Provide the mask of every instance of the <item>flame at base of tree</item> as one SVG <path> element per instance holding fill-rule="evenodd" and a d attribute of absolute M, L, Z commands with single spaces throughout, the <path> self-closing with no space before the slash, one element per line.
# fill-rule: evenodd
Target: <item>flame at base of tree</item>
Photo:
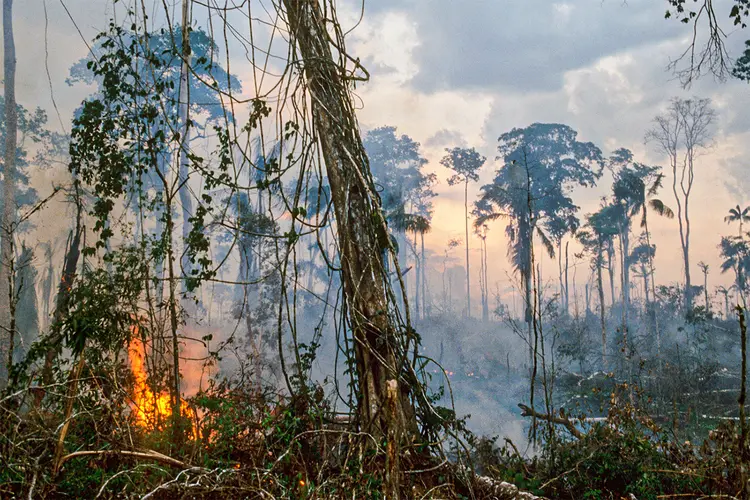
<path fill-rule="evenodd" d="M 170 418 L 172 414 L 172 406 L 171 397 L 168 392 L 154 393 L 148 383 L 148 378 L 145 360 L 145 347 L 142 341 L 136 337 L 138 330 L 135 326 L 128 351 L 128 357 L 131 371 L 134 377 L 131 410 L 137 424 L 141 427 L 150 431 L 162 429 L 165 424 Z M 195 413 L 185 400 L 180 399 L 180 412 L 183 417 L 188 419 L 192 422 L 191 437 L 195 438 L 197 434 L 195 423 Z"/>

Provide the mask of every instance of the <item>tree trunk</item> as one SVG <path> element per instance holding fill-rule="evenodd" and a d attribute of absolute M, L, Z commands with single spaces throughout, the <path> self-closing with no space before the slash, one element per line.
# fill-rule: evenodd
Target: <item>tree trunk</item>
<path fill-rule="evenodd" d="M 424 232 L 421 232 L 420 236 L 421 238 L 421 252 L 422 280 L 421 284 L 422 292 L 422 298 L 423 304 L 422 309 L 424 317 L 426 318 L 428 313 L 427 308 L 427 302 L 426 269 L 425 251 L 424 238 Z"/>
<path fill-rule="evenodd" d="M 564 304 L 565 302 L 565 307 L 564 311 L 566 316 L 568 316 L 570 308 L 568 280 L 569 274 L 569 252 L 568 254 L 569 246 L 569 241 L 567 241 L 565 248 L 565 266 L 564 270 L 565 280 L 565 297 Z"/>
<path fill-rule="evenodd" d="M 562 238 L 558 242 L 557 254 L 558 260 L 559 296 L 559 300 L 561 313 L 564 313 L 565 309 L 565 287 L 563 277 L 562 252 Z"/>
<path fill-rule="evenodd" d="M 605 371 L 607 367 L 607 361 L 606 357 L 607 345 L 606 319 L 605 314 L 605 304 L 603 280 L 602 276 L 603 254 L 602 244 L 600 242 L 599 246 L 597 260 L 597 281 L 599 297 L 601 333 L 602 337 L 602 367 Z"/>
<path fill-rule="evenodd" d="M 467 301 L 467 317 L 471 319 L 471 309 L 470 276 L 469 246 L 469 229 L 468 206 L 468 176 L 465 181 L 465 230 L 466 242 L 465 246 L 466 250 L 466 279 Z"/>
<path fill-rule="evenodd" d="M 489 319 L 489 284 L 488 275 L 487 254 L 486 233 L 482 241 L 483 251 L 483 269 L 484 291 L 483 316 L 483 321 L 488 323 Z"/>
<path fill-rule="evenodd" d="M 614 249 L 612 248 L 613 242 L 610 242 L 607 248 L 608 270 L 610 287 L 611 297 L 611 305 L 614 306 L 616 299 L 614 281 L 614 274 L 613 257 Z"/>
<path fill-rule="evenodd" d="M 80 259 L 80 248 L 82 236 L 82 207 L 76 193 L 77 214 L 76 212 L 76 227 L 73 233 L 71 231 L 70 244 L 65 254 L 63 270 L 61 277 L 52 321 L 51 325 L 56 325 L 61 321 L 68 310 L 72 285 L 75 278 L 79 257 Z M 50 345 L 47 350 L 42 373 L 42 380 L 45 386 L 53 383 L 53 377 L 52 368 L 56 357 L 61 351 L 61 339 L 58 333 L 51 338 Z"/>
<path fill-rule="evenodd" d="M 648 225 L 647 212 L 646 208 L 647 204 L 644 204 L 643 224 L 646 235 L 647 244 L 649 249 L 649 265 L 651 278 L 652 306 L 652 310 L 648 313 L 653 316 L 653 322 L 656 338 L 657 358 L 659 361 L 659 366 L 661 369 L 661 360 L 660 356 L 661 352 L 661 335 L 656 308 L 658 301 L 655 286 L 655 269 L 653 259 L 651 252 L 650 233 Z"/>
<path fill-rule="evenodd" d="M 708 286 L 707 279 L 708 273 L 704 271 L 704 297 L 705 303 L 706 313 L 709 313 L 711 308 L 710 305 L 708 290 Z"/>
<path fill-rule="evenodd" d="M 622 249 L 622 297 L 623 319 L 623 331 L 627 349 L 629 321 L 630 297 L 630 277 L 629 254 L 629 232 L 630 228 L 627 222 L 624 225 L 621 239 Z M 626 356 L 629 356 L 627 352 L 626 350 Z"/>
<path fill-rule="evenodd" d="M 414 254 L 415 270 L 416 274 L 415 279 L 415 311 L 417 319 L 421 319 L 421 309 L 420 305 L 421 297 L 421 285 L 420 287 L 422 269 L 421 268 L 421 263 L 417 249 L 417 230 L 414 233 Z"/>
<path fill-rule="evenodd" d="M 10 367 L 9 359 L 12 354 L 11 344 L 14 333 L 13 320 L 11 312 L 13 289 L 11 270 L 13 257 L 12 242 L 16 218 L 15 178 L 17 137 L 17 108 L 15 94 L 16 59 L 13 28 L 12 10 L 13 4 L 12 0 L 3 0 L 4 58 L 4 90 L 6 135 L 3 176 L 3 211 L 0 223 L 0 388 L 4 387 L 9 375 Z"/>
<path fill-rule="evenodd" d="M 344 77 L 344 69 L 336 64 L 332 54 L 325 19 L 317 0 L 284 0 L 292 43 L 302 57 L 302 68 L 307 81 L 315 133 L 319 141 L 330 185 L 339 241 L 342 278 L 355 354 L 358 398 L 358 423 L 362 431 L 371 434 L 376 442 L 388 441 L 383 492 L 387 499 L 399 499 L 400 448 L 403 442 L 417 435 L 416 416 L 410 401 L 408 384 L 403 383 L 404 365 L 409 342 L 400 337 L 389 314 L 390 307 L 386 289 L 387 283 L 380 255 L 390 242 L 379 199 L 375 193 L 367 156 L 362 143 L 351 100 L 350 91 Z M 371 440 L 364 440 L 362 446 L 373 447 Z"/>
<path fill-rule="evenodd" d="M 182 128 L 179 141 L 178 170 L 179 195 L 182 215 L 182 229 L 183 245 L 188 241 L 192 226 L 189 220 L 192 215 L 192 201 L 188 187 L 189 169 L 189 162 L 188 153 L 190 145 L 191 128 L 189 108 L 190 104 L 189 75 L 189 64 L 191 53 L 189 34 L 189 28 L 191 21 L 191 0 L 182 0 L 181 51 L 182 60 L 180 74 L 180 82 L 178 102 L 178 122 Z M 182 273 L 189 278 L 192 274 L 192 265 L 187 252 L 183 250 L 182 261 Z M 184 294 L 187 290 L 187 281 L 183 279 L 181 289 Z"/>

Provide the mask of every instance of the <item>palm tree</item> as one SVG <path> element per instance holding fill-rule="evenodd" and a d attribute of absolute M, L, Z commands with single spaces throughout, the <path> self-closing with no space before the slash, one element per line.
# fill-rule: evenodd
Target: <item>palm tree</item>
<path fill-rule="evenodd" d="M 448 180 L 449 185 L 454 185 L 460 183 L 464 185 L 465 225 L 465 245 L 467 292 L 467 317 L 471 318 L 471 292 L 469 250 L 469 219 L 468 196 L 468 188 L 469 182 L 475 182 L 479 180 L 478 173 L 487 159 L 478 153 L 474 148 L 469 149 L 456 147 L 452 149 L 446 149 L 447 155 L 443 157 L 440 162 L 443 166 L 450 169 L 455 172 Z"/>
<path fill-rule="evenodd" d="M 647 247 L 651 248 L 650 233 L 648 225 L 648 214 L 651 209 L 659 215 L 669 219 L 674 218 L 674 213 L 662 200 L 655 197 L 661 187 L 664 176 L 660 172 L 660 167 L 645 165 L 634 161 L 632 153 L 626 149 L 620 149 L 615 151 L 610 159 L 611 164 L 620 167 L 613 189 L 615 199 L 619 199 L 625 203 L 628 218 L 641 213 L 641 227 L 645 233 Z M 660 357 L 661 338 L 657 315 L 653 310 L 652 319 L 656 336 L 657 352 L 657 357 Z M 655 273 L 653 261 L 654 255 L 650 252 L 648 255 L 651 278 L 651 287 L 652 297 L 656 298 L 655 281 Z M 626 278 L 627 270 L 624 269 L 623 274 Z M 625 319 L 627 319 L 627 309 L 625 312 Z M 623 306 L 627 308 L 627 300 Z M 627 297 L 626 291 L 623 297 Z"/>
<path fill-rule="evenodd" d="M 746 304 L 745 298 L 746 278 L 746 272 L 750 265 L 750 249 L 747 242 L 740 237 L 723 237 L 719 246 L 721 256 L 725 258 L 721 265 L 721 272 L 724 273 L 732 269 L 735 274 L 735 285 L 739 293 L 744 308 Z"/>
<path fill-rule="evenodd" d="M 704 296 L 706 313 L 710 312 L 710 303 L 709 299 L 707 283 L 707 279 L 709 271 L 709 265 L 703 261 L 699 261 L 697 265 L 701 270 L 704 276 Z"/>
<path fill-rule="evenodd" d="M 741 240 L 743 237 L 743 230 L 742 232 L 744 222 L 750 222 L 750 206 L 743 209 L 741 209 L 739 204 L 735 207 L 730 209 L 728 215 L 724 217 L 724 221 L 729 224 L 735 222 L 739 222 L 739 236 Z"/>

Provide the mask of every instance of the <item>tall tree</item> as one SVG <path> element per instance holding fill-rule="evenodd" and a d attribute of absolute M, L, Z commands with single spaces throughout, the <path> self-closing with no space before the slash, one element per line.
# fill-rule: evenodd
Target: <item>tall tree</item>
<path fill-rule="evenodd" d="M 605 253 L 607 248 L 612 246 L 612 241 L 617 232 L 617 227 L 607 210 L 607 206 L 603 206 L 598 212 L 588 215 L 583 229 L 578 231 L 576 235 L 578 240 L 592 257 L 591 264 L 596 276 L 599 306 L 599 316 L 601 332 L 601 361 L 603 370 L 607 368 L 607 338 L 606 307 L 602 271 L 605 264 Z"/>
<path fill-rule="evenodd" d="M 646 133 L 646 140 L 655 144 L 659 151 L 667 156 L 672 174 L 672 189 L 676 204 L 680 239 L 684 267 L 685 285 L 684 293 L 686 312 L 693 308 L 693 290 L 691 280 L 690 257 L 690 238 L 691 234 L 690 211 L 690 198 L 695 179 L 695 160 L 709 145 L 712 135 L 711 128 L 715 120 L 716 115 L 711 105 L 710 99 L 684 99 L 676 98 L 671 101 L 666 112 L 655 117 L 653 128 Z"/>
<path fill-rule="evenodd" d="M 348 318 L 354 342 L 358 390 L 358 419 L 361 429 L 375 437 L 375 442 L 387 441 L 383 494 L 395 500 L 399 498 L 400 446 L 416 433 L 416 415 L 409 396 L 409 383 L 404 383 L 403 376 L 408 356 L 402 350 L 410 344 L 403 339 L 389 311 L 390 307 L 381 255 L 383 247 L 389 245 L 386 226 L 370 172 L 368 158 L 360 137 L 348 84 L 343 70 L 334 62 L 326 18 L 317 0 L 284 0 L 290 31 L 309 89 L 317 139 L 320 143 L 332 196 L 339 242 L 341 267 Z"/>
<path fill-rule="evenodd" d="M 602 173 L 604 163 L 601 152 L 593 143 L 577 141 L 577 132 L 567 125 L 535 123 L 524 129 L 515 129 L 500 136 L 498 150 L 503 164 L 496 174 L 492 183 L 482 186 L 480 200 L 476 203 L 477 225 L 501 218 L 507 219 L 506 232 L 511 242 L 508 253 L 513 266 L 520 276 L 524 297 L 525 319 L 531 340 L 533 252 L 534 241 L 537 237 L 550 256 L 554 256 L 554 247 L 548 235 L 550 228 L 566 224 L 570 226 L 578 209 L 570 196 L 573 186 L 593 186 Z"/>
<path fill-rule="evenodd" d="M 661 200 L 655 197 L 661 185 L 662 177 L 660 167 L 646 165 L 635 161 L 632 152 L 626 149 L 618 149 L 609 158 L 610 166 L 614 172 L 613 195 L 614 214 L 619 224 L 622 262 L 621 274 L 622 278 L 623 329 L 627 339 L 628 320 L 630 308 L 630 268 L 633 263 L 630 261 L 629 236 L 631 225 L 631 219 L 640 214 L 641 218 L 641 227 L 644 231 L 646 248 L 651 246 L 648 216 L 650 210 L 670 219 L 675 215 Z M 643 255 L 650 260 L 652 294 L 655 298 L 655 285 L 652 255 L 650 252 Z M 660 333 L 655 312 L 652 316 L 657 343 L 657 354 L 660 350 Z"/>
<path fill-rule="evenodd" d="M 15 91 L 16 58 L 13 28 L 13 0 L 3 0 L 4 93 L 5 113 L 5 145 L 3 171 L 3 209 L 0 221 L 0 381 L 0 389 L 6 383 L 12 361 L 12 353 L 11 344 L 16 331 L 11 306 L 14 288 L 12 283 L 14 226 L 16 219 L 16 201 L 15 184 L 17 133 L 17 115 Z"/>
<path fill-rule="evenodd" d="M 449 185 L 463 184 L 464 188 L 465 230 L 465 261 L 466 271 L 467 317 L 471 318 L 471 281 L 470 277 L 469 240 L 469 221 L 468 188 L 470 182 L 476 182 L 479 178 L 478 173 L 487 159 L 472 148 L 471 149 L 455 147 L 451 149 L 446 149 L 447 154 L 440 161 L 441 165 L 453 171 L 453 175 L 447 179 Z"/>

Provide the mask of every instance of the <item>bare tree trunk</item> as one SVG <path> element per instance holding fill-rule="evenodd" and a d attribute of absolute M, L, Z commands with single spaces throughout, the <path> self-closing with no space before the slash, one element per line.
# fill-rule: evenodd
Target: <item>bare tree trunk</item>
<path fill-rule="evenodd" d="M 661 335 L 656 308 L 658 300 L 656 293 L 655 282 L 655 269 L 653 260 L 653 256 L 651 253 L 650 233 L 648 223 L 646 205 L 644 205 L 644 211 L 643 218 L 644 228 L 646 235 L 647 244 L 649 249 L 649 265 L 651 278 L 652 304 L 652 309 L 649 314 L 653 315 L 653 323 L 655 332 L 656 340 L 657 357 L 660 368 L 661 366 Z"/>
<path fill-rule="evenodd" d="M 561 312 L 565 312 L 565 289 L 563 276 L 562 253 L 562 238 L 558 242 L 557 255 L 558 259 L 559 299 Z"/>
<path fill-rule="evenodd" d="M 9 376 L 12 352 L 11 344 L 14 334 L 13 316 L 11 310 L 14 289 L 11 270 L 13 258 L 12 241 L 16 216 L 15 179 L 17 136 L 17 112 L 15 92 L 16 57 L 13 30 L 12 8 L 13 4 L 12 0 L 3 0 L 4 60 L 4 90 L 6 135 L 3 176 L 3 210 L 0 228 L 0 388 L 5 386 Z"/>
<path fill-rule="evenodd" d="M 605 314 L 605 304 L 603 280 L 602 274 L 603 258 L 603 251 L 601 241 L 598 248 L 597 267 L 597 281 L 599 297 L 601 331 L 602 339 L 602 367 L 605 371 L 607 367 L 607 361 L 606 357 L 607 345 L 606 319 Z"/>
<path fill-rule="evenodd" d="M 80 254 L 81 241 L 83 232 L 82 221 L 82 206 L 79 197 L 77 180 L 75 181 L 76 215 L 76 225 L 75 230 L 71 232 L 69 246 L 66 252 L 53 316 L 51 324 L 56 325 L 61 321 L 68 310 L 72 285 L 75 278 Z M 46 353 L 42 374 L 42 380 L 45 385 L 50 385 L 53 381 L 52 367 L 57 356 L 61 351 L 61 339 L 58 333 L 50 339 L 51 344 Z"/>
<path fill-rule="evenodd" d="M 564 270 L 565 278 L 565 297 L 564 304 L 565 302 L 565 307 L 564 311 L 566 316 L 568 316 L 570 308 L 569 293 L 569 283 L 568 279 L 569 275 L 569 241 L 566 241 L 565 250 L 565 266 Z"/>
<path fill-rule="evenodd" d="M 489 319 L 489 286 L 488 273 L 487 254 L 486 233 L 482 240 L 483 254 L 483 272 L 484 288 L 483 311 L 483 321 L 488 323 Z"/>
<path fill-rule="evenodd" d="M 325 18 L 317 0 L 284 0 L 292 43 L 302 57 L 301 65 L 308 84 L 314 127 L 322 152 L 330 185 L 339 241 L 342 278 L 350 328 L 353 336 L 358 387 L 358 422 L 361 430 L 374 436 L 377 443 L 386 438 L 388 445 L 383 492 L 387 499 L 399 499 L 400 481 L 400 450 L 403 442 L 417 433 L 415 412 L 410 400 L 408 384 L 403 383 L 404 365 L 409 342 L 400 337 L 388 312 L 390 306 L 381 255 L 383 249 L 391 247 L 379 200 L 375 192 L 367 158 L 359 132 L 344 71 L 333 59 Z M 327 12 L 328 19 L 335 14 Z M 364 446 L 373 446 L 369 440 Z"/>
<path fill-rule="evenodd" d="M 465 232 L 466 240 L 465 245 L 466 253 L 465 251 L 466 259 L 466 278 L 467 300 L 467 317 L 471 319 L 471 313 L 470 272 L 469 249 L 469 229 L 468 206 L 468 176 L 465 181 Z"/>
<path fill-rule="evenodd" d="M 611 305 L 614 306 L 616 299 L 614 281 L 614 275 L 613 256 L 614 250 L 612 246 L 613 242 L 611 240 L 607 248 L 608 270 L 610 287 L 611 297 Z"/>
<path fill-rule="evenodd" d="M 421 261 L 419 257 L 418 249 L 417 244 L 417 231 L 414 232 L 414 253 L 415 273 L 416 271 L 415 280 L 415 311 L 417 320 L 422 318 L 421 311 L 421 295 L 421 285 L 420 287 L 422 269 L 421 268 Z"/>
<path fill-rule="evenodd" d="M 423 315 L 426 319 L 427 315 L 427 295 L 426 264 L 425 253 L 424 236 L 424 232 L 421 232 L 420 236 L 421 238 L 421 262 L 422 272 L 421 276 L 422 280 L 421 284 L 422 292 L 422 298 L 423 304 L 422 309 Z"/>
<path fill-rule="evenodd" d="M 182 128 L 180 138 L 178 161 L 178 181 L 182 220 L 182 233 L 183 245 L 187 242 L 193 225 L 189 220 L 192 215 L 192 201 L 188 186 L 189 174 L 189 159 L 188 155 L 192 128 L 190 118 L 190 95 L 189 78 L 190 74 L 189 67 L 191 52 L 189 29 L 191 22 L 191 0 L 182 0 L 181 50 L 182 59 L 180 74 L 180 84 L 178 102 L 178 122 Z M 183 275 L 187 277 L 192 276 L 192 264 L 187 252 L 183 251 L 181 262 Z M 187 280 L 183 279 L 181 289 L 183 293 L 187 292 Z"/>

